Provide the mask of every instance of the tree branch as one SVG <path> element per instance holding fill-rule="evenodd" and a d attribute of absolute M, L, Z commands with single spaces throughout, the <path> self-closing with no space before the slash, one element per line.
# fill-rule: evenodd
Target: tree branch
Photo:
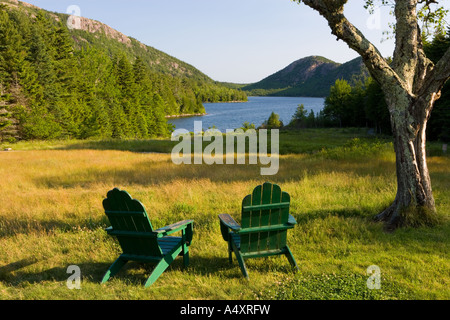
<path fill-rule="evenodd" d="M 412 90 L 415 95 L 421 89 L 424 84 L 427 74 L 434 68 L 434 64 L 426 55 L 423 47 L 423 43 L 420 28 L 417 24 L 417 58 L 416 73 Z"/>
<path fill-rule="evenodd" d="M 446 52 L 430 72 L 425 76 L 424 83 L 418 94 L 424 96 L 431 93 L 435 93 L 439 92 L 442 88 L 446 81 L 450 79 L 450 48 L 448 48 Z"/>
<path fill-rule="evenodd" d="M 408 91 L 408 86 L 405 82 L 389 65 L 378 50 L 354 25 L 350 23 L 344 15 L 344 6 L 347 1 L 343 0 L 336 1 L 330 0 L 301 0 L 304 4 L 319 12 L 328 22 L 333 34 L 339 39 L 343 40 L 349 47 L 357 52 L 361 56 L 371 75 L 375 79 L 383 86 L 387 89 L 393 85 L 399 85 Z"/>
<path fill-rule="evenodd" d="M 416 8 L 417 6 L 417 0 L 404 0 L 402 1 L 396 1 L 395 7 L 396 25 L 395 36 L 396 40 L 392 66 L 396 72 L 405 82 L 408 86 L 408 91 L 412 92 L 418 58 L 418 41 L 420 34 L 418 25 Z"/>
<path fill-rule="evenodd" d="M 426 6 L 429 6 L 431 4 L 438 4 L 438 1 L 432 0 L 419 0 L 418 3 L 420 4 L 425 3 Z"/>

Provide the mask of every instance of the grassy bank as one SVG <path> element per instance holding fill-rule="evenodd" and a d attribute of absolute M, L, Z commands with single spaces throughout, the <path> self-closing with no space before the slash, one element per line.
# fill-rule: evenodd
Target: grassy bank
<path fill-rule="evenodd" d="M 310 130 L 306 132 L 285 134 L 281 136 L 282 153 L 279 173 L 272 177 L 261 177 L 259 166 L 241 165 L 186 165 L 176 166 L 171 161 L 170 155 L 141 153 L 170 151 L 172 142 L 163 140 L 143 141 L 57 141 L 42 143 L 22 142 L 11 147 L 19 152 L 0 152 L 2 203 L 0 210 L 0 299 L 450 299 L 450 219 L 450 158 L 430 155 L 429 167 L 441 225 L 432 228 L 402 229 L 387 235 L 380 224 L 371 219 L 394 199 L 396 187 L 394 154 L 390 142 L 369 138 L 360 132 Z M 132 264 L 104 286 L 99 284 L 104 273 L 120 252 L 120 247 L 103 229 L 109 225 L 101 203 L 107 191 L 115 187 L 123 188 L 145 205 L 153 224 L 157 228 L 184 219 L 195 219 L 195 229 L 190 266 L 185 270 L 178 258 L 150 289 L 144 289 L 143 284 L 152 269 L 151 265 Z M 221 238 L 217 214 L 230 213 L 239 221 L 241 201 L 255 186 L 267 180 L 277 183 L 292 196 L 291 214 L 297 219 L 298 225 L 288 233 L 288 242 L 300 268 L 298 274 L 293 274 L 286 259 L 282 257 L 248 260 L 250 282 L 243 278 L 235 259 L 232 266 L 228 264 L 226 243 Z M 81 290 L 69 290 L 66 285 L 69 265 L 79 265 L 82 276 Z M 367 267 L 377 265 L 381 271 L 381 290 L 367 290 Z M 430 152 L 439 153 L 437 143 Z"/>

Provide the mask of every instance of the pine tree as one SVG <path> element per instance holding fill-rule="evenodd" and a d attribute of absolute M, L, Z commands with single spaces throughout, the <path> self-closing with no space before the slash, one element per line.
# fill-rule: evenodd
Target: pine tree
<path fill-rule="evenodd" d="M 167 136 L 169 133 L 169 127 L 167 123 L 167 119 L 165 118 L 164 107 L 164 102 L 161 97 L 157 94 L 154 94 L 153 99 L 153 112 L 154 124 L 152 130 L 150 131 L 153 135 L 160 136 Z"/>
<path fill-rule="evenodd" d="M 306 126 L 307 116 L 307 112 L 303 104 L 299 104 L 293 116 L 289 125 L 292 126 L 296 127 L 305 128 Z"/>
<path fill-rule="evenodd" d="M 263 128 L 268 129 L 278 129 L 284 126 L 283 125 L 282 121 L 280 121 L 279 116 L 279 115 L 274 112 L 272 112 L 269 118 L 263 124 Z"/>
<path fill-rule="evenodd" d="M 337 122 L 341 128 L 345 124 L 345 120 L 348 115 L 348 111 L 349 100 L 351 93 L 352 88 L 348 82 L 342 79 L 338 79 L 335 83 L 330 89 L 330 95 L 325 99 L 324 115 Z"/>

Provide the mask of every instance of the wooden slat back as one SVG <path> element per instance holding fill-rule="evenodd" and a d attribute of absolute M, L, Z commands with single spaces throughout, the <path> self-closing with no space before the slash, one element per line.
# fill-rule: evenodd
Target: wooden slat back
<path fill-rule="evenodd" d="M 103 200 L 103 206 L 114 231 L 140 232 L 153 232 L 153 228 L 144 207 L 140 201 L 134 199 L 125 191 L 116 188 L 108 192 L 107 198 Z M 156 238 L 138 237 L 121 235 L 117 237 L 124 253 L 127 254 L 162 257 L 162 253 Z"/>
<path fill-rule="evenodd" d="M 248 228 L 271 226 L 286 224 L 289 217 L 289 209 L 290 197 L 288 193 L 282 191 L 278 185 L 269 183 L 265 183 L 262 186 L 258 186 L 253 190 L 252 194 L 245 197 L 242 203 L 242 211 L 241 230 L 243 231 Z M 286 246 L 286 238 L 287 230 L 273 230 L 275 231 L 254 232 L 246 234 L 241 234 L 241 252 L 245 253 L 256 252 L 262 252 L 272 250 L 280 249 Z"/>

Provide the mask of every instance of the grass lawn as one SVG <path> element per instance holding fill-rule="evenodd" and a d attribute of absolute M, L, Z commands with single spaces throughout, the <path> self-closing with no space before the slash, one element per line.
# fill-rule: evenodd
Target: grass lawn
<path fill-rule="evenodd" d="M 437 208 L 441 223 L 434 227 L 405 228 L 390 234 L 384 232 L 382 224 L 372 222 L 373 217 L 393 201 L 396 188 L 395 157 L 389 140 L 369 138 L 359 130 L 329 129 L 282 133 L 280 144 L 280 170 L 276 176 L 260 176 L 260 165 L 174 165 L 169 154 L 174 142 L 164 140 L 131 141 L 75 141 L 23 142 L 12 145 L 3 144 L 0 148 L 13 147 L 13 152 L 0 152 L 0 189 L 2 193 L 2 205 L 0 209 L 0 299 L 281 299 L 450 299 L 450 158 L 442 155 L 438 144 L 430 144 L 428 161 Z M 132 263 L 104 285 L 99 284 L 104 273 L 120 253 L 120 245 L 103 230 L 109 225 L 102 207 L 102 200 L 113 187 L 124 189 L 145 205 L 154 227 L 158 228 L 185 219 L 195 219 L 194 237 L 190 251 L 190 266 L 185 270 L 179 257 L 149 289 L 142 286 L 152 270 L 152 265 Z M 234 257 L 232 266 L 228 263 L 227 246 L 220 235 L 218 213 L 230 213 L 239 222 L 241 201 L 255 186 L 267 180 L 278 184 L 291 195 L 291 213 L 299 224 L 288 232 L 288 242 L 300 268 L 299 273 L 293 274 L 285 256 L 247 260 L 250 282 L 244 279 Z M 69 290 L 66 284 L 68 277 L 67 268 L 72 265 L 80 266 L 82 281 L 80 290 Z M 381 273 L 381 290 L 367 289 L 367 268 L 377 265 Z"/>

